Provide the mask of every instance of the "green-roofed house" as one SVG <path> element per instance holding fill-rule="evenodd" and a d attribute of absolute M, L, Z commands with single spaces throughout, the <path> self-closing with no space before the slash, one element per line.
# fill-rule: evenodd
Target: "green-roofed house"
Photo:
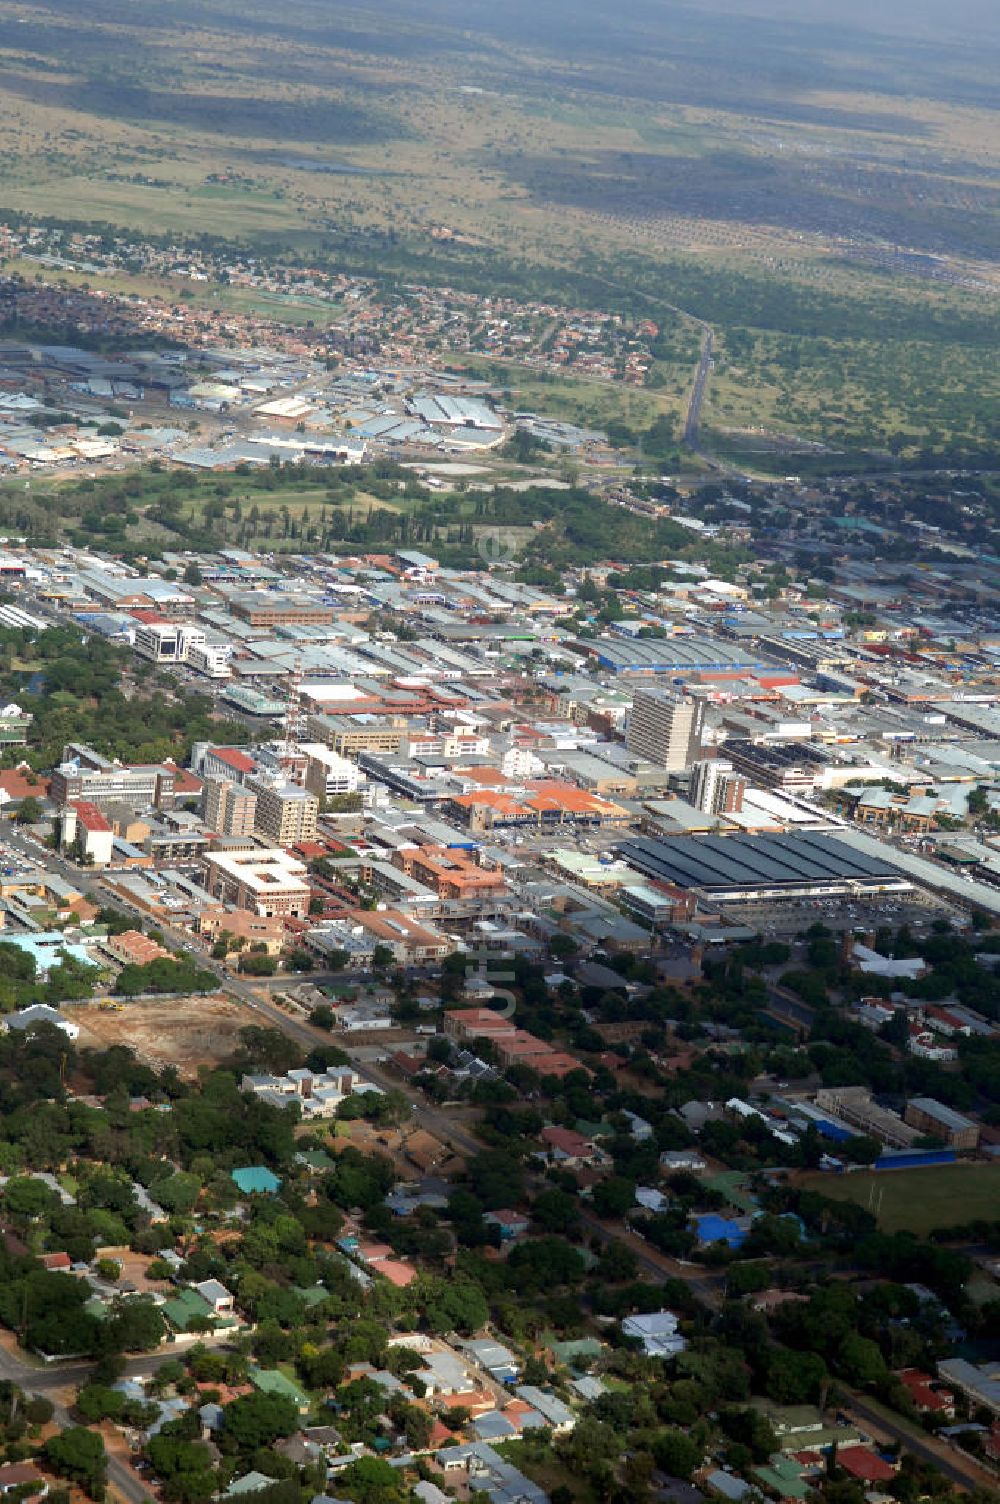
<path fill-rule="evenodd" d="M 752 1475 L 769 1493 L 774 1494 L 780 1499 L 798 1500 L 806 1498 L 810 1492 L 810 1487 L 803 1479 L 801 1466 L 793 1458 L 777 1455 L 766 1465 L 757 1467 L 752 1470 Z"/>
<path fill-rule="evenodd" d="M 227 1499 L 235 1498 L 260 1492 L 274 1487 L 275 1479 L 255 1470 L 233 1480 L 226 1491 L 223 1497 Z"/>
<path fill-rule="evenodd" d="M 300 1151 L 295 1157 L 296 1162 L 314 1173 L 326 1173 L 336 1168 L 336 1161 L 323 1149 Z"/>
<path fill-rule="evenodd" d="M 311 1310 L 327 1301 L 330 1296 L 330 1292 L 324 1285 L 315 1285 L 308 1287 L 294 1287 L 294 1294 L 301 1299 L 308 1310 Z"/>
<path fill-rule="evenodd" d="M 713 1175 L 701 1177 L 701 1184 L 721 1194 L 730 1206 L 747 1215 L 754 1213 L 760 1209 L 759 1199 L 747 1187 L 745 1174 L 740 1171 L 726 1171 Z"/>
<path fill-rule="evenodd" d="M 214 1326 L 216 1319 L 216 1313 L 197 1291 L 185 1287 L 165 1302 L 162 1308 L 162 1314 L 177 1331 L 186 1332 L 190 1329 L 191 1322 L 195 1320 L 204 1321 Z"/>
<path fill-rule="evenodd" d="M 282 1180 L 264 1166 L 250 1166 L 235 1169 L 231 1173 L 231 1178 L 243 1194 L 275 1195 L 280 1189 Z"/>
<path fill-rule="evenodd" d="M 572 1367 L 576 1364 L 588 1362 L 599 1358 L 604 1350 L 603 1345 L 594 1338 L 585 1338 L 565 1341 L 553 1340 L 550 1333 L 543 1338 L 543 1345 L 549 1350 L 559 1363 Z"/>
<path fill-rule="evenodd" d="M 250 1383 L 259 1392 L 292 1400 L 301 1415 L 308 1414 L 312 1403 L 307 1393 L 291 1379 L 277 1369 L 264 1370 L 252 1369 L 248 1375 Z"/>

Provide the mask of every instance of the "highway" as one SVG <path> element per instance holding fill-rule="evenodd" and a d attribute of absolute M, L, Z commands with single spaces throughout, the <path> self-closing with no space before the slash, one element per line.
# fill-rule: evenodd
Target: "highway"
<path fill-rule="evenodd" d="M 700 356 L 689 400 L 682 439 L 685 445 L 702 458 L 707 458 L 698 448 L 701 415 L 708 379 L 712 365 L 714 342 L 713 331 L 709 325 L 702 324 L 702 343 Z"/>

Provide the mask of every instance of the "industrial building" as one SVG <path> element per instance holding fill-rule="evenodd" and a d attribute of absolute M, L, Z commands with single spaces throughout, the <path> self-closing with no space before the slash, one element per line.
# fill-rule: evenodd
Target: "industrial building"
<path fill-rule="evenodd" d="M 910 891 L 911 885 L 890 864 L 853 849 L 830 833 L 809 831 L 777 835 L 690 836 L 660 839 L 639 837 L 626 839 L 617 848 L 618 857 L 649 878 L 706 893 L 714 903 L 853 895 L 869 898 L 875 895 Z"/>
<path fill-rule="evenodd" d="M 870 1135 L 893 1149 L 910 1149 L 920 1134 L 897 1114 L 874 1101 L 868 1087 L 848 1086 L 820 1090 L 816 1095 L 815 1102 L 817 1108 L 832 1115 L 833 1119 L 846 1123 L 861 1133 Z"/>
<path fill-rule="evenodd" d="M 923 1134 L 941 1139 L 949 1146 L 957 1150 L 975 1150 L 979 1141 L 979 1125 L 962 1114 L 932 1098 L 923 1097 L 911 1099 L 904 1112 L 904 1120 Z"/>
<path fill-rule="evenodd" d="M 707 636 L 679 635 L 668 638 L 574 639 L 566 644 L 581 652 L 595 657 L 602 667 L 614 673 L 698 675 L 709 677 L 744 674 L 751 670 L 772 667 L 765 659 L 731 642 Z"/>

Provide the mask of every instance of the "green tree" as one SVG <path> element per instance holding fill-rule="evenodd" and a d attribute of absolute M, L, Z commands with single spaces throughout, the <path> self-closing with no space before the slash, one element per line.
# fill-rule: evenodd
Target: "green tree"
<path fill-rule="evenodd" d="M 669 1429 L 662 1432 L 653 1442 L 653 1452 L 657 1465 L 669 1476 L 687 1481 L 703 1461 L 704 1449 L 692 1436 L 680 1430 Z"/>
<path fill-rule="evenodd" d="M 404 1487 L 397 1469 L 383 1459 L 374 1457 L 362 1457 L 338 1474 L 338 1482 L 342 1482 L 356 1504 L 396 1504 L 404 1498 Z"/>
<path fill-rule="evenodd" d="M 44 1442 L 43 1451 L 47 1462 L 54 1472 L 81 1486 L 91 1497 L 96 1498 L 102 1494 L 106 1477 L 107 1457 L 101 1437 L 85 1427 L 73 1426 L 55 1435 Z"/>
<path fill-rule="evenodd" d="M 270 1445 L 279 1438 L 292 1435 L 299 1428 L 299 1415 L 294 1401 L 283 1396 L 254 1393 L 237 1399 L 225 1407 L 225 1430 L 241 1451 L 254 1451 L 261 1447 Z"/>

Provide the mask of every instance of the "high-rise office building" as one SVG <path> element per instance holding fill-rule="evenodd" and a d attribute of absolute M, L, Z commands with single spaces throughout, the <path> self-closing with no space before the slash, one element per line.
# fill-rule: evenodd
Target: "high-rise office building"
<path fill-rule="evenodd" d="M 254 832 L 257 808 L 257 794 L 250 789 L 230 780 L 211 778 L 205 778 L 203 790 L 203 818 L 209 828 L 226 837 L 250 837 Z"/>
<path fill-rule="evenodd" d="M 636 689 L 626 731 L 626 746 L 634 755 L 669 771 L 681 771 L 689 767 L 700 751 L 705 707 L 700 701 L 659 688 Z"/>
<path fill-rule="evenodd" d="M 260 775 L 249 783 L 257 797 L 256 830 L 283 848 L 302 841 L 310 841 L 316 839 L 319 799 L 296 784 Z"/>
<path fill-rule="evenodd" d="M 715 815 L 726 815 L 742 811 L 746 780 L 735 771 L 731 763 L 720 759 L 707 759 L 693 763 L 691 783 L 691 803 L 701 811 Z"/>

